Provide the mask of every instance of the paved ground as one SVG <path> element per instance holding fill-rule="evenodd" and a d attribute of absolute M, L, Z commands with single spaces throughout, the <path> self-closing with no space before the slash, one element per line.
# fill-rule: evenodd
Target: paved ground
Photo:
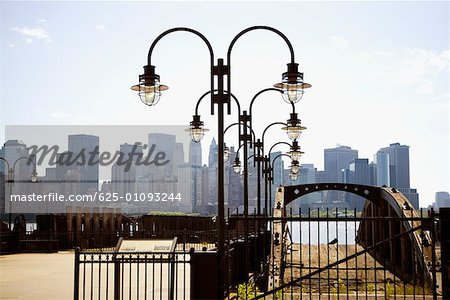
<path fill-rule="evenodd" d="M 69 252 L 62 252 L 55 254 L 24 254 L 4 255 L 0 256 L 0 299 L 69 299 L 73 298 L 73 276 L 74 254 Z"/>

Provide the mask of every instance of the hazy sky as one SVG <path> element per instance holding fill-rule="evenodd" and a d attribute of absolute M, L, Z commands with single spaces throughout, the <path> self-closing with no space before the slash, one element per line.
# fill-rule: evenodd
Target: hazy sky
<path fill-rule="evenodd" d="M 136 82 L 146 62 L 148 49 L 154 38 L 163 31 L 176 26 L 191 27 L 203 33 L 213 45 L 216 58 L 225 57 L 229 43 L 237 33 L 249 26 L 264 25 L 275 27 L 287 35 L 294 47 L 296 59 L 305 75 L 305 81 L 313 85 L 296 107 L 303 124 L 308 127 L 301 139 L 305 163 L 312 163 L 323 170 L 323 149 L 342 144 L 359 150 L 359 157 L 373 159 L 373 154 L 380 148 L 396 142 L 410 146 L 411 187 L 418 188 L 422 207 L 432 202 L 436 191 L 449 190 L 449 70 L 450 62 L 449 39 L 449 2 L 139 2 L 13 2 L 1 1 L 0 5 L 1 107 L 1 126 L 9 125 L 96 124 L 189 124 L 197 98 L 209 89 L 209 58 L 207 49 L 201 40 L 189 33 L 175 33 L 161 40 L 155 49 L 152 60 L 163 83 L 170 87 L 156 107 L 146 107 L 129 88 Z M 243 36 L 235 45 L 232 55 L 232 91 L 240 100 L 242 107 L 247 109 L 252 96 L 260 90 L 279 82 L 289 60 L 289 52 L 282 39 L 268 31 L 257 31 Z M 255 102 L 253 119 L 257 136 L 271 122 L 287 120 L 291 108 L 276 93 L 267 93 Z M 209 115 L 209 105 L 206 101 L 200 108 L 206 126 L 212 130 L 202 146 L 207 149 L 216 127 L 215 117 Z M 267 147 L 279 140 L 289 140 L 275 127 L 267 133 Z M 237 144 L 235 133 L 230 130 L 226 135 L 227 144 Z M 227 118 L 227 122 L 234 122 L 238 116 L 233 108 L 233 115 Z M 2 145 L 5 137 L 2 129 L 0 139 Z"/>

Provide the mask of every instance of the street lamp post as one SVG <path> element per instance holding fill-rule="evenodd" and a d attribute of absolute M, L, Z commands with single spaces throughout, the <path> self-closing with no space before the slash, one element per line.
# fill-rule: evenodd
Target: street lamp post
<path fill-rule="evenodd" d="M 24 159 L 32 163 L 33 163 L 34 167 L 32 171 L 32 173 L 30 177 L 30 181 L 34 183 L 37 181 L 36 162 L 33 160 L 29 157 L 20 157 L 13 162 L 13 167 L 11 167 L 9 163 L 5 158 L 1 157 L 0 156 L 0 160 L 5 162 L 6 163 L 8 172 L 7 177 L 7 181 L 9 184 L 9 198 L 10 196 L 9 203 L 8 225 L 11 231 L 12 228 L 12 202 L 11 200 L 12 190 L 15 180 L 15 174 L 16 166 L 17 162 Z M 6 200 L 5 198 L 5 202 L 6 204 Z"/>
<path fill-rule="evenodd" d="M 197 31 L 186 27 L 178 27 L 170 29 L 160 34 L 153 42 L 150 47 L 148 54 L 148 63 L 144 68 L 144 74 L 139 76 L 139 83 L 133 86 L 132 90 L 137 91 L 142 102 L 149 106 L 155 105 L 159 101 L 162 91 L 167 90 L 167 86 L 160 84 L 160 77 L 155 72 L 155 67 L 151 63 L 151 56 L 156 45 L 162 38 L 171 33 L 182 31 L 194 34 L 202 39 L 207 46 L 210 54 L 210 61 L 211 109 L 213 115 L 214 113 L 214 105 L 217 104 L 218 142 L 218 185 L 217 189 L 218 197 L 218 277 L 217 299 L 223 299 L 224 295 L 224 277 L 223 263 L 222 259 L 225 253 L 225 239 L 224 190 L 224 108 L 227 104 L 227 114 L 231 113 L 230 101 L 231 87 L 231 54 L 233 46 L 239 38 L 250 31 L 259 30 L 267 30 L 275 33 L 283 39 L 289 48 L 290 54 L 290 61 L 287 72 L 282 74 L 282 83 L 275 85 L 286 91 L 286 99 L 291 102 L 297 102 L 303 93 L 303 89 L 311 87 L 310 85 L 303 82 L 303 74 L 298 71 L 298 64 L 295 63 L 294 51 L 292 45 L 285 35 L 276 29 L 266 26 L 254 26 L 243 30 L 234 37 L 229 46 L 227 53 L 227 65 L 225 65 L 223 59 L 218 59 L 215 66 L 214 53 L 211 45 L 204 35 Z M 224 90 L 224 77 L 227 76 L 227 94 Z M 196 125 L 202 124 L 194 124 L 193 129 L 196 129 Z M 199 137 L 205 132 L 200 131 Z M 217 90 L 215 87 L 216 80 L 217 78 Z"/>

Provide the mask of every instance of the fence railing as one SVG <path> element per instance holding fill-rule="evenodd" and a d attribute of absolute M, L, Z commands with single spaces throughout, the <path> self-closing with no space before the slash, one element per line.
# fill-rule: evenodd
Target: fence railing
<path fill-rule="evenodd" d="M 74 283 L 74 300 L 85 299 L 191 299 L 190 273 L 192 252 L 167 252 L 149 253 L 127 252 L 87 252 L 76 249 L 75 254 Z"/>

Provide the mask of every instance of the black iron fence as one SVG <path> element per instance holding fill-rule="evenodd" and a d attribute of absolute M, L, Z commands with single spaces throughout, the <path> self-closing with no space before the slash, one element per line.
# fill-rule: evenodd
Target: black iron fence
<path fill-rule="evenodd" d="M 320 210 L 297 211 L 289 210 L 282 216 L 228 216 L 227 255 L 223 257 L 226 273 L 226 299 L 446 299 L 441 293 L 446 284 L 441 281 L 441 244 L 437 238 L 439 234 L 439 215 L 432 212 L 420 211 L 416 213 L 406 212 L 401 216 L 388 213 L 382 216 L 364 215 L 356 211 Z M 167 231 L 165 237 L 179 236 L 180 244 L 175 254 L 161 253 L 76 252 L 76 280 L 75 299 L 215 299 L 215 279 L 217 258 L 214 244 L 216 233 L 213 231 L 203 237 L 203 244 L 197 232 L 177 231 Z M 189 245 L 198 245 L 191 249 Z"/>
<path fill-rule="evenodd" d="M 128 252 L 81 252 L 77 249 L 75 253 L 74 286 L 74 299 L 191 299 L 190 275 L 192 252 L 166 252 L 150 253 Z"/>
<path fill-rule="evenodd" d="M 255 270 L 255 251 L 250 247 L 246 247 L 249 252 L 241 256 L 244 265 L 240 270 L 247 270 L 247 274 L 241 274 L 240 283 L 229 286 L 228 292 L 231 298 L 242 299 L 374 299 L 378 298 L 393 299 L 442 299 L 440 273 L 440 244 L 437 240 L 438 216 L 432 212 L 420 211 L 416 213 L 406 212 L 401 216 L 388 213 L 383 216 L 375 215 L 362 215 L 357 211 L 339 210 L 294 210 L 290 209 L 282 217 L 266 216 L 234 217 L 245 223 L 252 223 L 256 229 L 255 221 L 266 225 L 271 232 L 267 254 L 260 263 L 260 268 Z M 233 255 L 229 255 L 228 260 L 233 261 Z M 258 231 L 253 234 L 259 235 Z"/>

